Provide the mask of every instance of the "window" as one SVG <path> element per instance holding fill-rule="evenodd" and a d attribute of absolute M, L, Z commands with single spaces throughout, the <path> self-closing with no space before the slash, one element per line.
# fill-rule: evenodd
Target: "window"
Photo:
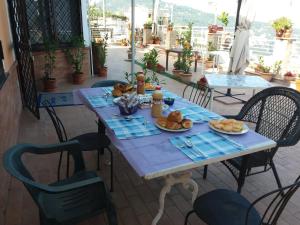
<path fill-rule="evenodd" d="M 56 40 L 62 46 L 67 46 L 70 40 L 74 36 L 81 35 L 82 31 L 81 24 L 81 9 L 80 0 L 26 0 L 27 14 L 29 30 L 30 39 L 33 50 L 39 50 L 43 48 L 43 40 Z"/>
<path fill-rule="evenodd" d="M 1 41 L 0 42 L 0 90 L 3 85 L 6 79 L 5 71 L 4 70 L 3 61 L 4 57 L 3 52 Z"/>

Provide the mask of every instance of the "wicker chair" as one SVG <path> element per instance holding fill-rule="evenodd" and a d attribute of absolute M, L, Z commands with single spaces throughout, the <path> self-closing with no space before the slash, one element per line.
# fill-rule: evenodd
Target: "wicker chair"
<path fill-rule="evenodd" d="M 212 96 L 212 94 L 211 90 L 208 86 L 197 83 L 195 83 L 189 82 L 184 89 L 182 97 L 189 100 L 189 101 L 199 105 L 205 108 L 206 108 L 211 100 Z"/>
<path fill-rule="evenodd" d="M 298 189 L 300 185 L 300 175 L 293 184 L 270 192 L 260 197 L 251 203 L 240 194 L 230 190 L 220 189 L 214 190 L 201 196 L 196 199 L 193 205 L 193 210 L 186 215 L 185 221 L 185 225 L 187 225 L 188 219 L 192 213 L 196 213 L 199 218 L 209 225 L 276 225 L 278 220 L 289 201 Z M 257 211 L 254 206 L 264 199 L 270 200 L 262 216 Z M 273 197 L 273 200 L 269 199 Z"/>
<path fill-rule="evenodd" d="M 255 153 L 249 155 L 228 160 L 223 162 L 223 163 L 229 170 L 237 181 L 238 185 L 238 191 L 240 193 L 246 177 L 252 175 L 268 171 L 270 169 L 272 169 L 279 188 L 282 187 L 273 159 L 273 158 L 279 147 L 293 146 L 297 143 L 300 137 L 300 93 L 292 89 L 284 87 L 271 87 L 260 92 L 251 98 L 243 107 L 237 116 L 224 116 L 226 117 L 244 121 L 249 123 L 249 126 L 254 126 L 256 132 L 273 140 L 277 143 L 277 147 L 268 150 Z M 203 178 L 206 178 L 207 174 L 207 166 L 205 166 L 204 171 Z M 262 167 L 262 170 L 251 172 L 258 167 Z"/>

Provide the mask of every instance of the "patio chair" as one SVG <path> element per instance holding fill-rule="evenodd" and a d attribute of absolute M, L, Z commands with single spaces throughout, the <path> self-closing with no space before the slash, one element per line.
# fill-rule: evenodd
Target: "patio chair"
<path fill-rule="evenodd" d="M 116 80 L 103 80 L 96 82 L 90 87 L 93 88 L 102 87 L 106 87 L 113 86 L 118 83 L 123 84 L 127 84 L 127 82 Z"/>
<path fill-rule="evenodd" d="M 115 208 L 111 200 L 111 196 L 107 190 L 103 181 L 95 172 L 89 171 L 85 171 L 85 167 L 80 145 L 78 141 L 71 141 L 52 145 L 38 146 L 27 144 L 20 144 L 13 147 L 6 152 L 4 156 L 4 167 L 14 177 L 22 182 L 32 197 L 39 209 L 40 221 L 40 225 L 74 225 L 84 220 L 106 211 L 109 225 L 117 225 L 117 218 Z M 34 179 L 23 163 L 22 156 L 28 153 L 37 155 L 58 153 L 65 151 L 70 152 L 73 158 L 75 167 L 73 175 L 69 178 L 50 184 L 43 184 L 36 181 Z"/>
<path fill-rule="evenodd" d="M 279 218 L 290 200 L 300 186 L 300 175 L 296 180 L 294 184 L 272 191 L 260 197 L 251 203 L 248 200 L 238 193 L 230 190 L 220 189 L 214 190 L 201 196 L 196 199 L 193 205 L 193 210 L 189 212 L 186 216 L 184 225 L 187 225 L 188 219 L 191 214 L 194 213 L 202 220 L 209 225 L 276 225 Z M 268 198 L 268 204 L 266 210 L 262 216 L 258 213 L 254 206 L 262 200 Z"/>
<path fill-rule="evenodd" d="M 100 153 L 104 151 L 104 149 L 108 150 L 110 154 L 111 165 L 110 177 L 111 175 L 111 191 L 113 191 L 113 154 L 109 146 L 111 142 L 108 137 L 104 134 L 100 134 L 96 132 L 92 132 L 79 135 L 69 139 L 63 124 L 59 117 L 57 115 L 54 109 L 48 101 L 46 101 L 42 104 L 46 107 L 45 108 L 51 119 L 56 131 L 58 138 L 60 142 L 65 142 L 71 140 L 78 140 L 81 146 L 83 151 L 88 151 L 97 150 L 97 170 L 101 169 L 100 168 Z M 58 169 L 58 175 L 57 173 L 58 181 L 60 178 L 60 171 L 62 162 L 63 152 L 61 152 L 59 160 Z M 67 177 L 69 174 L 69 164 L 70 152 L 67 152 Z"/>
<path fill-rule="evenodd" d="M 116 80 L 100 80 L 102 81 L 98 81 L 94 83 L 91 87 L 92 88 L 104 87 L 108 87 L 113 86 L 118 83 L 123 84 L 127 84 L 127 82 Z M 101 134 L 105 135 L 105 126 L 100 119 L 99 121 L 98 119 L 98 133 Z M 102 152 L 99 153 L 103 154 L 103 150 Z"/>
<path fill-rule="evenodd" d="M 212 99 L 212 93 L 211 89 L 207 86 L 202 84 L 190 82 L 185 86 L 182 97 L 188 99 L 189 101 L 199 105 L 205 108 L 207 107 L 209 103 Z"/>
<path fill-rule="evenodd" d="M 238 185 L 237 191 L 240 192 L 245 181 L 245 177 L 268 171 L 268 170 L 272 169 L 274 175 L 278 186 L 280 189 L 282 187 L 273 159 L 273 158 L 279 147 L 293 146 L 299 141 L 300 135 L 300 93 L 290 88 L 282 87 L 271 87 L 260 92 L 251 98 L 243 107 L 237 116 L 226 116 L 224 117 L 240 120 L 247 122 L 254 127 L 256 132 L 271 139 L 277 143 L 277 146 L 271 149 L 232 159 L 222 162 L 229 170 L 237 181 Z M 206 178 L 207 174 L 207 167 L 205 165 L 203 177 Z M 262 168 L 257 171 L 258 167 Z M 256 168 L 255 172 L 252 171 Z"/>

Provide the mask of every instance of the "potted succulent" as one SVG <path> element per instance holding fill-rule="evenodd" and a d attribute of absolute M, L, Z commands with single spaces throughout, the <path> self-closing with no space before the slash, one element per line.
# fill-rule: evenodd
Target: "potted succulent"
<path fill-rule="evenodd" d="M 279 38 L 290 38 L 292 33 L 292 27 L 293 25 L 290 19 L 286 17 L 280 17 L 272 22 L 272 26 L 274 29 L 276 33 L 276 37 Z"/>
<path fill-rule="evenodd" d="M 105 66 L 107 57 L 107 46 L 108 34 L 106 34 L 103 39 L 101 36 L 100 38 L 96 38 L 94 42 L 92 43 L 93 57 L 93 62 L 94 72 L 95 72 L 101 76 L 107 76 L 107 67 Z"/>
<path fill-rule="evenodd" d="M 282 61 L 280 60 L 276 61 L 275 62 L 272 69 L 275 76 L 279 76 L 281 72 L 282 68 Z"/>
<path fill-rule="evenodd" d="M 72 73 L 73 83 L 76 84 L 82 84 L 84 81 L 84 75 L 82 71 L 82 68 L 84 56 L 84 41 L 82 37 L 77 36 L 77 37 L 72 38 L 71 43 L 71 48 L 65 49 L 64 51 L 67 58 L 68 63 L 73 66 L 73 68 L 74 72 Z"/>
<path fill-rule="evenodd" d="M 228 20 L 229 14 L 227 12 L 223 11 L 217 18 L 222 24 L 224 27 L 228 27 L 227 26 L 229 22 L 229 18 Z M 223 29 L 223 27 L 218 27 L 217 31 L 218 30 L 222 31 Z"/>
<path fill-rule="evenodd" d="M 259 62 L 257 63 L 255 68 L 255 72 L 263 78 L 268 81 L 271 81 L 273 78 L 273 73 L 269 72 L 271 71 L 271 67 L 270 66 L 266 66 L 264 60 L 264 59 L 261 55 L 259 58 Z"/>
<path fill-rule="evenodd" d="M 289 71 L 285 73 L 284 76 L 284 80 L 289 81 L 295 81 L 297 78 L 297 74 L 295 73 L 291 73 L 293 72 Z"/>
<path fill-rule="evenodd" d="M 56 58 L 56 54 L 57 44 L 55 41 L 49 41 L 45 40 L 44 42 L 45 52 L 46 54 L 44 58 L 45 62 L 44 67 L 44 76 L 43 80 L 44 86 L 44 91 L 48 91 L 50 92 L 55 90 L 56 88 L 56 78 L 51 75 L 53 75 L 53 71 L 55 67 Z"/>
<path fill-rule="evenodd" d="M 182 80 L 186 82 L 190 82 L 192 77 L 192 73 L 190 71 L 191 66 L 192 62 L 193 53 L 192 52 L 192 48 L 189 42 L 187 41 L 185 41 L 182 56 L 182 65 L 183 73 L 180 73 L 180 76 Z"/>

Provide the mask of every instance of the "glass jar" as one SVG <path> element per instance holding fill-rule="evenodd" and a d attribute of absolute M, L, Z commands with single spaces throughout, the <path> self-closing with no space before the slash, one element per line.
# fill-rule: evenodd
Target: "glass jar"
<path fill-rule="evenodd" d="M 154 93 L 152 95 L 152 104 L 151 113 L 152 117 L 157 118 L 162 116 L 162 107 L 163 99 L 163 95 L 161 91 L 154 91 Z"/>

